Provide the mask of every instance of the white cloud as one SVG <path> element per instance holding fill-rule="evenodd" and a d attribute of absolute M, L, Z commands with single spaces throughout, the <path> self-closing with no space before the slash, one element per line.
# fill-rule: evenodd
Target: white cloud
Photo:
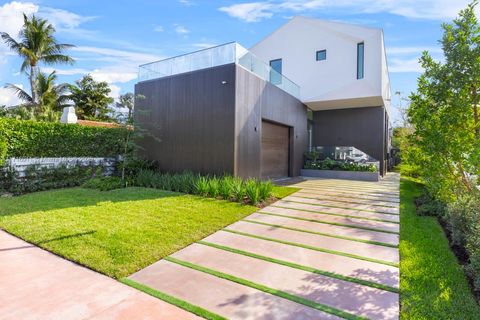
<path fill-rule="evenodd" d="M 79 27 L 83 23 L 95 19 L 95 17 L 86 16 L 82 16 L 65 10 L 47 7 L 40 7 L 39 15 L 45 18 L 57 28 L 68 29 L 73 29 Z"/>
<path fill-rule="evenodd" d="M 108 95 L 112 98 L 116 100 L 114 101 L 118 101 L 118 99 L 121 93 L 121 89 L 120 87 L 116 85 L 110 84 L 109 86 L 111 90 L 110 94 Z"/>
<path fill-rule="evenodd" d="M 21 103 L 21 100 L 16 96 L 12 90 L 2 87 L 0 87 L 0 106 L 4 105 L 8 107 L 17 105 Z M 15 84 L 19 87 L 23 89 L 23 85 L 19 84 Z"/>
<path fill-rule="evenodd" d="M 190 30 L 189 30 L 185 27 L 181 25 L 177 24 L 175 26 L 175 32 L 182 35 L 186 35 L 186 34 L 190 33 Z"/>
<path fill-rule="evenodd" d="M 154 29 L 155 32 L 163 32 L 164 30 L 163 26 L 155 26 Z"/>
<path fill-rule="evenodd" d="M 250 3 L 235 4 L 227 7 L 222 7 L 218 10 L 225 12 L 229 15 L 233 17 L 237 18 L 246 22 L 256 22 L 261 20 L 265 18 L 270 18 L 273 16 L 273 12 L 276 11 L 276 7 L 274 4 L 261 2 L 254 2 Z"/>
<path fill-rule="evenodd" d="M 97 69 L 91 72 L 90 73 L 96 81 L 104 81 L 110 84 L 113 83 L 123 83 L 128 82 L 137 78 L 137 71 L 131 72 L 127 72 L 121 71 L 116 68 L 105 68 L 103 69 Z"/>
<path fill-rule="evenodd" d="M 395 73 L 399 73 L 414 72 L 419 73 L 423 72 L 423 69 L 420 64 L 418 58 L 404 59 L 396 58 L 394 58 L 389 60 L 389 72 Z"/>
<path fill-rule="evenodd" d="M 178 2 L 183 5 L 186 6 L 191 6 L 196 4 L 192 1 L 188 0 L 179 0 Z"/>
<path fill-rule="evenodd" d="M 450 19 L 456 16 L 460 10 L 466 7 L 470 0 L 374 0 L 368 1 L 346 0 L 299 0 L 297 1 L 283 1 L 251 2 L 231 5 L 219 8 L 219 10 L 225 12 L 231 16 L 246 22 L 256 22 L 266 18 L 269 18 L 278 13 L 292 12 L 296 13 L 322 9 L 323 10 L 331 9 L 346 10 L 350 13 L 379 13 L 384 12 L 406 17 L 410 18 L 427 19 L 437 19 L 439 20 Z"/>

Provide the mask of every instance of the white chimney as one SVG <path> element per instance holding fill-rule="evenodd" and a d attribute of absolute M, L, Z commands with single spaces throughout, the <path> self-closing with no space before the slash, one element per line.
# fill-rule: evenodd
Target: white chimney
<path fill-rule="evenodd" d="M 73 124 L 77 123 L 77 119 L 78 120 L 75 112 L 75 108 L 71 106 L 72 107 L 66 107 L 63 109 L 63 113 L 61 117 L 60 122 L 63 123 Z"/>

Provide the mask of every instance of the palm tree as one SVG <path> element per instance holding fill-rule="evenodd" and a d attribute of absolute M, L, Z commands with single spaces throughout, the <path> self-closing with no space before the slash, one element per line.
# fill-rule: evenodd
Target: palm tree
<path fill-rule="evenodd" d="M 49 121 L 55 120 L 56 114 L 65 107 L 70 105 L 69 88 L 68 84 L 64 83 L 56 85 L 55 82 L 57 78 L 55 71 L 47 75 L 41 72 L 37 75 L 37 79 L 34 81 L 35 85 L 33 91 L 38 100 L 37 108 L 32 111 L 37 118 L 42 118 Z M 7 84 L 6 87 L 14 91 L 18 97 L 28 105 L 34 104 L 34 97 L 21 88 L 13 84 Z"/>
<path fill-rule="evenodd" d="M 0 36 L 10 49 L 14 51 L 24 59 L 21 67 L 21 71 L 27 73 L 30 82 L 31 92 L 30 98 L 33 105 L 37 105 L 38 101 L 36 93 L 36 88 L 35 81 L 38 79 L 37 74 L 39 74 L 38 65 L 41 62 L 48 65 L 59 63 L 66 63 L 73 64 L 74 60 L 69 56 L 63 54 L 63 51 L 74 46 L 69 44 L 58 44 L 54 36 L 55 29 L 47 20 L 35 17 L 33 14 L 30 19 L 24 14 L 24 23 L 23 27 L 19 33 L 19 37 L 20 41 L 18 42 L 12 37 L 8 33 L 0 32 Z"/>

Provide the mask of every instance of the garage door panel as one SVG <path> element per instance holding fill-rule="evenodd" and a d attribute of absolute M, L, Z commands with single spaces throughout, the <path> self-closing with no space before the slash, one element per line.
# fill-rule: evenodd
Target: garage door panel
<path fill-rule="evenodd" d="M 262 169 L 261 176 L 264 178 L 275 178 L 288 176 L 289 150 L 289 128 L 285 126 L 275 124 L 263 121 L 262 124 Z"/>

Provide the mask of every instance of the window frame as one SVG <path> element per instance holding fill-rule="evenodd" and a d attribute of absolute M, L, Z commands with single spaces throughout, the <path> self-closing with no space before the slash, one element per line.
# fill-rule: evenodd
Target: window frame
<path fill-rule="evenodd" d="M 362 42 L 357 43 L 357 80 L 359 80 L 364 79 L 365 75 L 365 44 L 362 40 Z"/>
<path fill-rule="evenodd" d="M 316 56 L 315 54 L 316 61 L 323 61 L 327 60 L 327 50 L 325 49 L 321 49 L 323 50 L 317 50 L 316 52 Z M 319 59 L 319 55 L 320 53 L 324 53 L 325 54 L 324 59 Z"/>

